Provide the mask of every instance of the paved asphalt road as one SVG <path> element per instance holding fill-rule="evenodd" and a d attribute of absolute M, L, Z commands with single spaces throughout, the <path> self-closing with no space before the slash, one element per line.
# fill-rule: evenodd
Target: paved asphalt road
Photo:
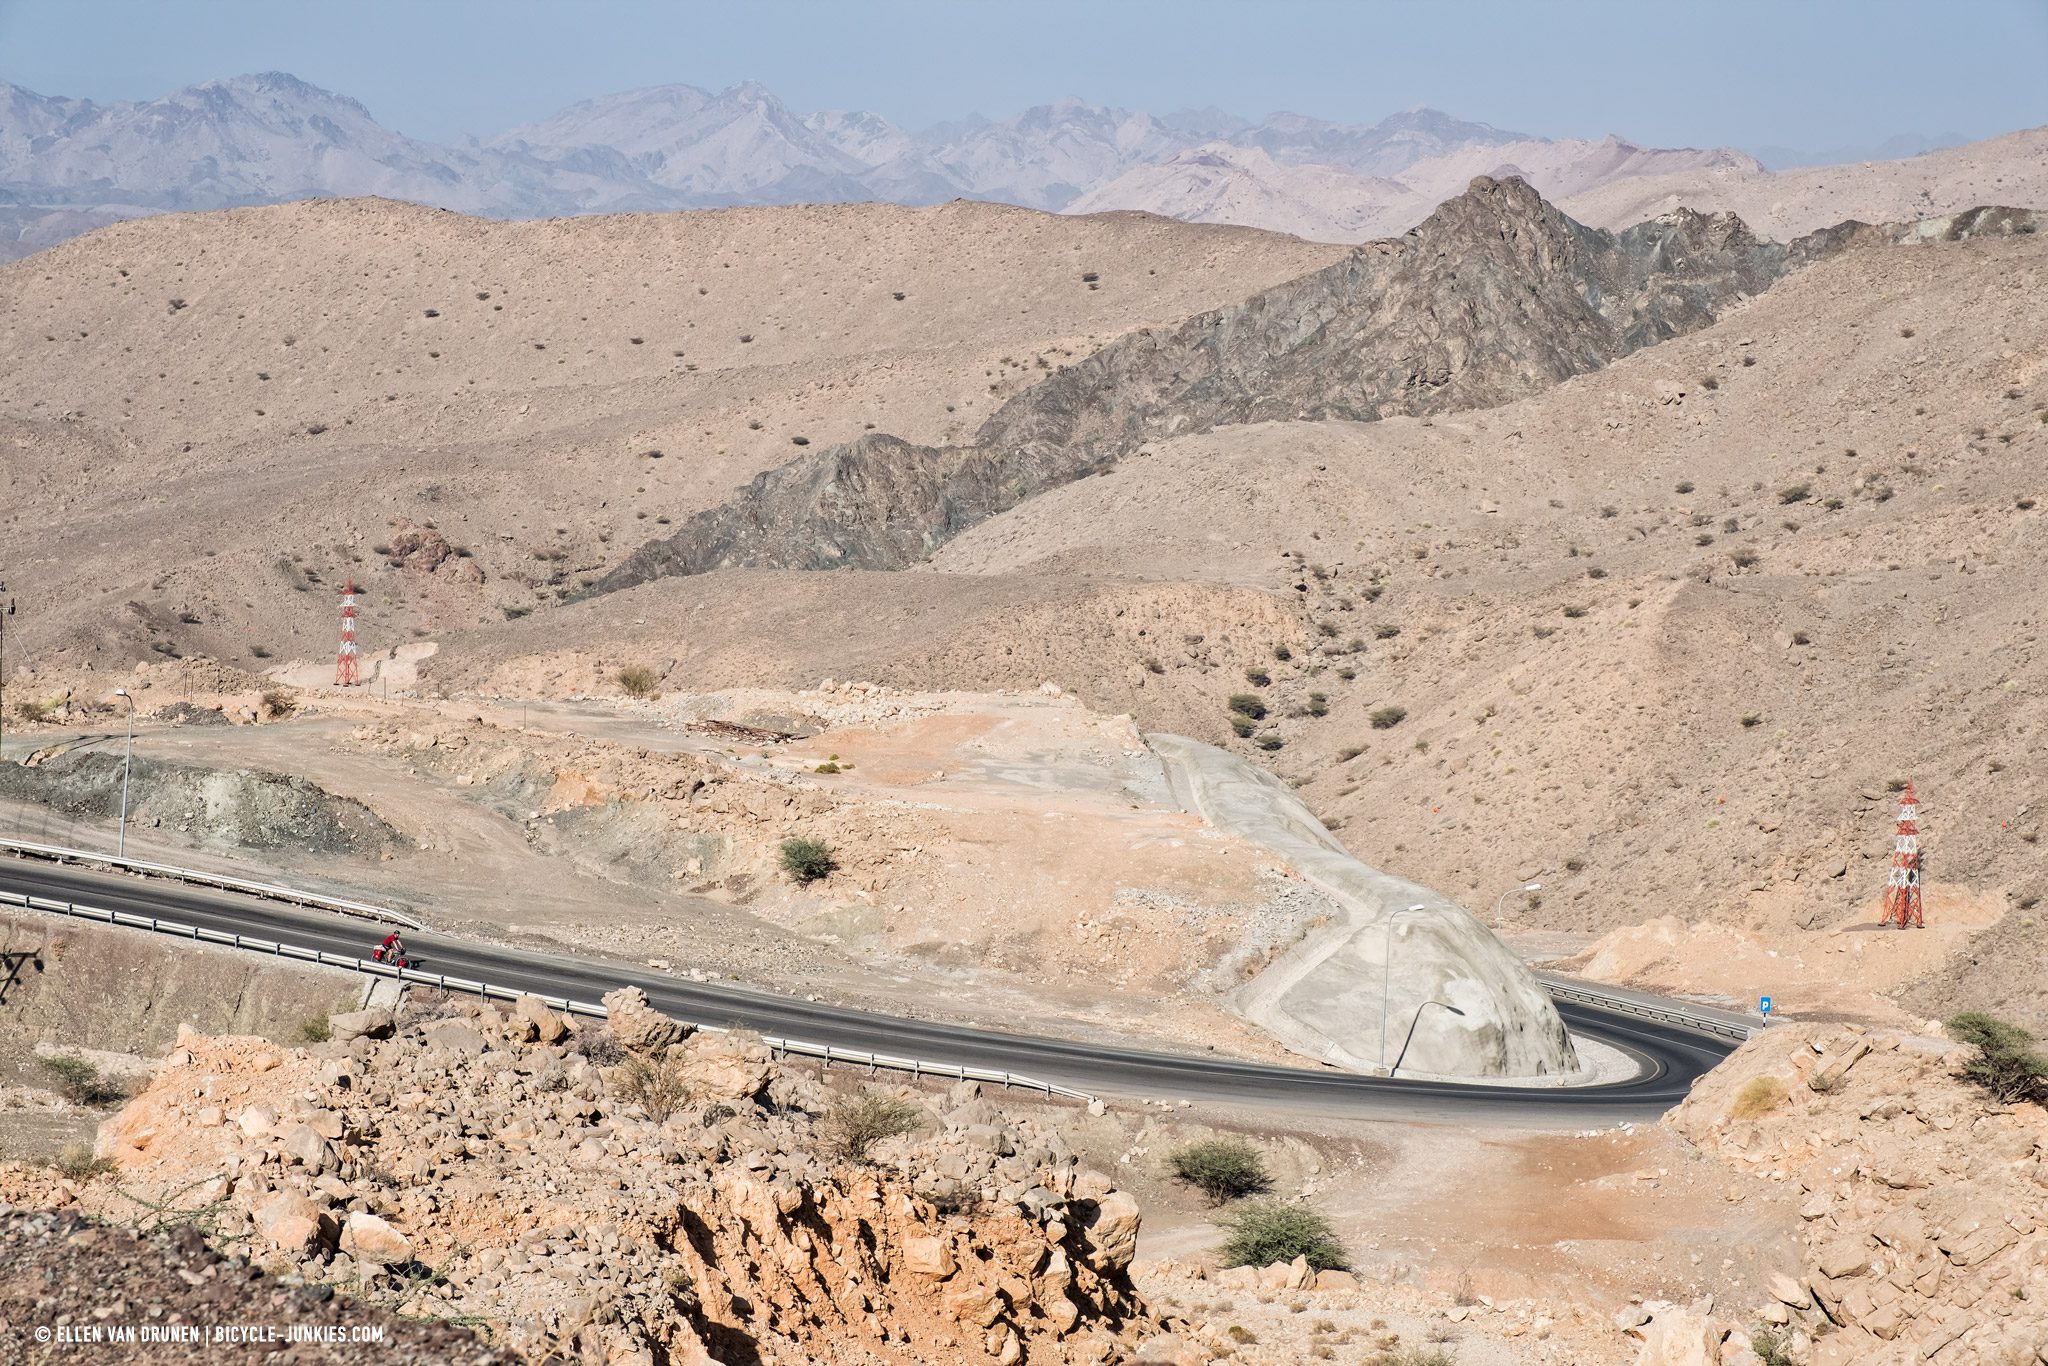
<path fill-rule="evenodd" d="M 1684 1097 L 1694 1079 L 1728 1055 L 1730 1043 L 1583 1006 L 1559 1003 L 1560 1013 L 1574 1033 L 1618 1047 L 1642 1065 L 1641 1075 L 1627 1082 L 1584 1088 L 1527 1088 L 1384 1079 L 1236 1061 L 1211 1054 L 1178 1054 L 1008 1033 L 867 1013 L 724 984 L 681 981 L 616 961 L 563 957 L 424 933 L 407 933 L 407 950 L 428 971 L 595 1003 L 608 990 L 627 983 L 640 986 L 658 1009 L 695 1024 L 748 1026 L 765 1034 L 948 1064 L 1005 1070 L 1103 1095 L 1211 1102 L 1296 1113 L 1447 1120 L 1484 1119 L 1534 1127 L 1575 1126 L 1652 1118 Z M 0 856 L 0 890 L 171 920 L 367 958 L 383 931 L 362 920 L 162 880 L 97 872 Z"/>

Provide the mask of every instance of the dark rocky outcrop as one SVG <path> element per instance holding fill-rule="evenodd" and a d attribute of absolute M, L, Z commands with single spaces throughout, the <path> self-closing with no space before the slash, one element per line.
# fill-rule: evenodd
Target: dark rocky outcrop
<path fill-rule="evenodd" d="M 1481 177 L 1405 237 L 1366 244 L 1332 266 L 1172 327 L 1134 333 L 1065 368 L 995 411 L 968 446 L 932 448 L 877 434 L 825 449 L 758 476 L 730 502 L 689 519 L 674 535 L 642 546 L 590 589 L 600 594 L 665 576 L 734 568 L 899 568 L 915 563 L 961 531 L 1049 488 L 1098 472 L 1147 440 L 1245 422 L 1422 415 L 1494 405 L 1533 393 L 1654 343 L 1706 326 L 1728 304 L 1769 287 L 1795 258 L 1792 247 L 1757 240 L 1737 217 L 1680 211 L 1616 234 L 1584 227 L 1548 204 L 1522 180 Z"/>

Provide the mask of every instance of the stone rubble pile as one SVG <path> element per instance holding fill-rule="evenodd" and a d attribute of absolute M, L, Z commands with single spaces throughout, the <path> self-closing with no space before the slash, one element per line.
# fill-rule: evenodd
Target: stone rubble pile
<path fill-rule="evenodd" d="M 1746 1307 L 1642 1305 L 1623 1311 L 1622 1329 L 1644 1339 L 1639 1361 L 1664 1366 L 1746 1366 L 1759 1360 L 1751 1341 L 1758 1331 L 1779 1339 L 1791 1360 L 1816 1366 L 1869 1366 L 1933 1361 L 1938 1366 L 2031 1366 L 2048 1362 L 2048 1113 L 2032 1104 L 2004 1106 L 1955 1074 L 1968 1050 L 1954 1043 L 1850 1026 L 1784 1025 L 1757 1036 L 1702 1082 L 1665 1121 L 1681 1136 L 1736 1168 L 1767 1181 L 1796 1183 L 1805 1230 L 1801 1265 L 1770 1279 L 1765 1303 Z"/>
<path fill-rule="evenodd" d="M 919 1132 L 878 1142 L 867 1166 L 835 1157 L 829 1119 L 837 1100 L 820 1081 L 781 1069 L 763 1046 L 741 1035 L 696 1033 L 650 1010 L 637 989 L 611 994 L 606 1027 L 563 1019 L 530 997 L 506 1009 L 457 1002 L 446 1016 L 373 1010 L 332 1017 L 330 1041 L 301 1050 L 186 1033 L 141 1094 L 103 1128 L 100 1150 L 119 1164 L 118 1183 L 145 1198 L 200 1208 L 225 1242 L 272 1266 L 414 1312 L 488 1323 L 505 1344 L 534 1356 L 608 1362 L 1056 1363 L 1121 1362 L 1168 1327 L 1145 1310 L 1128 1278 L 1140 1218 L 1135 1200 L 1080 1163 L 1059 1136 L 1002 1116 L 965 1084 L 949 1094 Z M 104 1200 L 120 1202 L 88 1184 L 80 1203 Z"/>

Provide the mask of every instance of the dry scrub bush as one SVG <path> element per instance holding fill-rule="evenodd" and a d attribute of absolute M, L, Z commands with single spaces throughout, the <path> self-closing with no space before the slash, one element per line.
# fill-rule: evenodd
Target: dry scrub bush
<path fill-rule="evenodd" d="M 122 1088 L 104 1077 L 97 1066 L 86 1059 L 75 1055 L 60 1055 L 38 1059 L 40 1066 L 55 1079 L 58 1089 L 71 1103 L 92 1106 L 106 1105 L 126 1098 Z"/>
<path fill-rule="evenodd" d="M 1752 1078 L 1739 1089 L 1730 1108 L 1729 1117 L 1733 1120 L 1747 1120 L 1757 1118 L 1775 1109 L 1785 1101 L 1788 1093 L 1784 1083 L 1777 1077 L 1765 1075 Z"/>
<path fill-rule="evenodd" d="M 833 1103 L 826 1116 L 825 1127 L 833 1152 L 848 1160 L 866 1164 L 873 1145 L 885 1139 L 910 1133 L 920 1127 L 921 1113 L 916 1103 L 872 1090 L 843 1096 Z"/>
<path fill-rule="evenodd" d="M 681 1060 L 665 1049 L 653 1054 L 630 1056 L 622 1063 L 617 1083 L 621 1094 L 629 1101 L 639 1105 L 654 1122 L 663 1123 L 687 1102 L 688 1096 Z"/>
<path fill-rule="evenodd" d="M 629 696 L 641 699 L 653 698 L 656 694 L 658 679 L 653 669 L 645 665 L 635 664 L 621 667 L 614 676 L 617 683 Z"/>

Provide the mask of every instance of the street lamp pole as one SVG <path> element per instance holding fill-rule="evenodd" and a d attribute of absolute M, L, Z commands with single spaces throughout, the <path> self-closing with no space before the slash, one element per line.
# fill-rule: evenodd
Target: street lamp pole
<path fill-rule="evenodd" d="M 1386 1068 L 1385 1047 L 1389 1018 L 1388 1005 L 1391 989 L 1391 961 L 1395 915 L 1389 914 L 1384 927 L 1382 1025 L 1379 1037 L 1379 1065 L 1382 1070 Z M 1423 904 L 1418 903 L 1407 907 L 1407 913 L 1416 913 L 1427 909 Z"/>
<path fill-rule="evenodd" d="M 1540 891 L 1542 884 L 1538 881 L 1532 881 L 1525 885 L 1505 890 L 1497 900 L 1493 919 L 1496 926 L 1500 923 L 1505 901 L 1507 897 L 1517 892 L 1530 893 Z"/>
<path fill-rule="evenodd" d="M 127 704 L 127 734 L 124 758 L 122 790 L 120 810 L 120 820 L 117 837 L 117 858 L 125 858 L 125 833 L 129 791 L 129 782 L 132 763 L 134 706 L 132 697 L 125 688 L 117 688 L 114 695 L 123 699 Z"/>
<path fill-rule="evenodd" d="M 1430 1005 L 1438 1006 L 1455 1015 L 1462 1016 L 1466 1013 L 1460 1008 L 1432 998 L 1418 1007 L 1414 1015 L 1402 1049 L 1397 1057 L 1393 1067 L 1387 1074 L 1390 1078 L 1396 1075 L 1410 1043 L 1421 1015 Z"/>

